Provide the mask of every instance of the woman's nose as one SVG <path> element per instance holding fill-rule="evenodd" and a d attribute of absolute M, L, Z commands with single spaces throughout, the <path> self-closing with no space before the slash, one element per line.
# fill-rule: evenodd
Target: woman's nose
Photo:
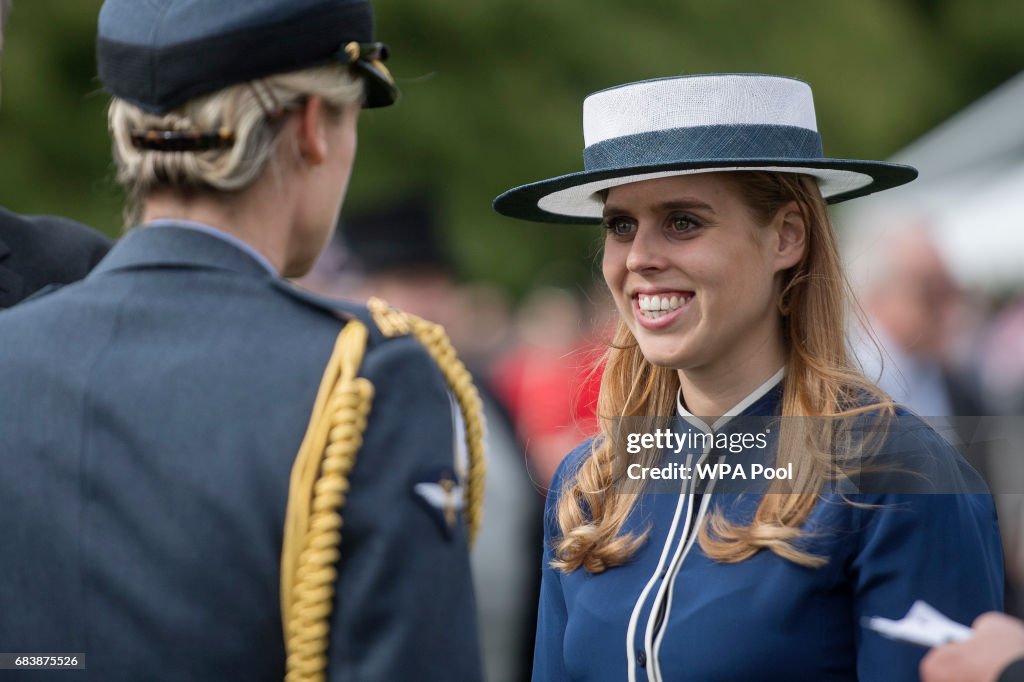
<path fill-rule="evenodd" d="M 631 243 L 626 262 L 627 269 L 633 272 L 639 272 L 664 269 L 666 262 L 664 245 L 657 230 L 640 225 Z"/>

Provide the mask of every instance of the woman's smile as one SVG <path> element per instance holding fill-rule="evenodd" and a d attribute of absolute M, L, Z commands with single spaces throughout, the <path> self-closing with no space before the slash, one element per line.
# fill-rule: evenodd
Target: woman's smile
<path fill-rule="evenodd" d="M 684 316 L 695 296 L 693 291 L 665 289 L 645 289 L 634 291 L 632 297 L 634 314 L 638 323 L 646 329 L 653 330 L 665 329 L 679 319 Z"/>

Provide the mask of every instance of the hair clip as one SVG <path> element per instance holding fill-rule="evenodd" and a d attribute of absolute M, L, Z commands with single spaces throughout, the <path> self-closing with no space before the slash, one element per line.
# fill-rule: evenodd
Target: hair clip
<path fill-rule="evenodd" d="M 221 128 L 216 131 L 183 131 L 161 130 L 133 130 L 130 134 L 131 144 L 138 149 L 169 152 L 203 151 L 229 148 L 233 146 L 235 139 L 234 133 L 229 128 Z"/>

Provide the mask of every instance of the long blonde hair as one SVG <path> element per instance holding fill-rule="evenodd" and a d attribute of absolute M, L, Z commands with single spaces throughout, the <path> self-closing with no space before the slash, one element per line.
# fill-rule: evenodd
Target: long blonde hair
<path fill-rule="evenodd" d="M 267 115 L 271 109 L 288 110 L 310 95 L 317 95 L 335 112 L 362 100 L 364 89 L 362 78 L 343 65 L 331 65 L 310 68 L 229 86 L 216 92 L 193 99 L 165 114 L 153 114 L 119 98 L 113 98 L 108 111 L 108 124 L 112 137 L 117 180 L 127 192 L 125 219 L 129 226 L 137 221 L 142 200 L 154 190 L 167 189 L 188 193 L 200 191 L 237 192 L 252 184 L 274 157 L 278 136 L 278 124 Z M 183 131 L 215 131 L 222 128 L 231 130 L 235 142 L 230 148 L 190 152 L 141 149 L 132 144 L 132 130 Z"/>
<path fill-rule="evenodd" d="M 846 335 L 846 314 L 853 297 L 842 269 L 835 233 L 816 182 L 808 176 L 773 172 L 736 172 L 726 175 L 737 184 L 742 198 L 760 224 L 768 224 L 782 206 L 795 200 L 807 227 L 807 248 L 800 262 L 782 274 L 779 308 L 787 358 L 781 410 L 782 417 L 844 417 L 874 410 L 884 419 L 893 414 L 893 403 L 882 391 L 864 377 L 849 353 Z M 601 435 L 594 441 L 590 455 L 564 480 L 556 510 L 561 536 L 554 540 L 554 567 L 568 573 L 581 567 L 594 574 L 627 562 L 647 536 L 621 532 L 640 492 L 613 490 L 616 466 L 613 457 L 621 438 L 617 425 L 622 418 L 673 415 L 679 380 L 675 369 L 654 366 L 644 358 L 633 335 L 621 320 L 606 355 L 598 404 Z M 777 451 L 794 453 L 794 480 L 782 485 L 775 482 L 761 500 L 750 525 L 738 525 L 713 512 L 699 531 L 699 545 L 708 557 L 728 564 L 743 561 L 765 548 L 804 567 L 823 566 L 825 559 L 802 550 L 794 544 L 828 477 L 838 434 L 830 420 L 787 419 L 781 424 Z"/>

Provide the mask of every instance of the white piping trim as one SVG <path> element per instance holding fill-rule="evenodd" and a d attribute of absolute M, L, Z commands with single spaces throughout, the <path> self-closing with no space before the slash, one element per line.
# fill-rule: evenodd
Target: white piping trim
<path fill-rule="evenodd" d="M 653 680 L 653 672 L 656 668 L 656 662 L 653 658 L 654 647 L 653 642 L 653 629 L 656 622 L 659 604 L 667 587 L 669 570 L 659 586 L 658 592 L 654 599 L 653 606 L 649 614 L 644 637 L 644 650 L 647 657 L 648 677 Z M 687 510 L 681 536 L 672 560 L 668 566 L 673 566 L 679 553 L 684 550 L 686 543 L 686 529 L 690 527 L 690 522 L 693 512 L 693 495 L 690 489 L 691 481 L 685 481 L 684 485 Z M 688 468 L 692 459 L 688 457 L 687 466 Z M 698 461 L 698 465 L 703 462 L 704 456 Z"/>
<path fill-rule="evenodd" d="M 653 630 L 656 623 L 656 617 L 661 603 L 665 597 L 666 592 L 670 592 L 674 573 L 673 567 L 681 564 L 692 546 L 703 511 L 706 507 L 707 498 L 702 498 L 701 508 L 698 512 L 698 517 L 693 526 L 693 532 L 688 535 L 693 502 L 696 479 L 691 479 L 687 484 L 687 515 L 681 537 L 667 574 L 661 584 L 652 606 L 645 634 L 644 646 L 648 661 L 648 677 L 653 682 L 660 679 L 660 668 L 656 657 L 657 649 Z M 712 443 L 708 443 L 697 463 L 697 467 L 705 461 L 711 449 Z M 662 620 L 663 626 L 661 632 L 664 632 L 664 624 L 668 616 L 670 600 Z M 690 465 L 689 457 L 686 466 Z"/>
<path fill-rule="evenodd" d="M 652 615 L 656 613 L 667 589 L 668 598 L 662 621 L 662 627 L 655 638 L 653 646 L 649 645 L 652 634 L 653 619 L 649 620 L 648 627 L 645 638 L 645 650 L 648 654 L 648 675 L 651 682 L 662 682 L 658 657 L 670 615 L 673 600 L 675 581 L 683 563 L 698 535 L 711 500 L 716 480 L 712 479 L 707 489 L 703 494 L 699 512 L 690 534 L 681 541 L 669 568 L 669 573 L 662 585 L 651 609 Z M 735 417 L 741 414 L 778 384 L 786 374 L 784 366 L 741 401 L 727 411 L 709 427 L 705 422 L 688 411 L 683 404 L 681 389 L 677 395 L 677 412 L 685 421 L 707 433 L 715 432 L 724 426 Z M 698 463 L 703 463 L 712 448 L 713 442 L 708 444 Z"/>
<path fill-rule="evenodd" d="M 659 658 L 661 645 L 667 630 L 667 625 L 673 602 L 674 590 L 676 578 L 686 558 L 698 536 L 700 527 L 704 520 L 710 503 L 716 479 L 712 479 L 707 490 L 703 494 L 702 500 L 698 516 L 693 526 L 692 532 L 687 541 L 684 553 L 666 578 L 666 582 L 669 586 L 666 608 L 661 627 L 655 640 L 653 650 L 653 656 L 650 657 L 653 662 L 654 677 L 652 677 L 652 682 L 662 679 L 661 675 Z M 723 456 L 723 461 L 727 458 Z"/>
<path fill-rule="evenodd" d="M 670 548 L 673 543 L 683 503 L 686 499 L 686 495 L 680 495 L 671 525 L 664 544 L 659 562 L 654 572 L 636 601 L 628 625 L 626 639 L 626 647 L 628 678 L 628 682 L 636 682 L 635 659 L 633 648 L 633 641 L 635 637 L 638 618 L 648 594 L 655 583 L 665 564 Z"/>

